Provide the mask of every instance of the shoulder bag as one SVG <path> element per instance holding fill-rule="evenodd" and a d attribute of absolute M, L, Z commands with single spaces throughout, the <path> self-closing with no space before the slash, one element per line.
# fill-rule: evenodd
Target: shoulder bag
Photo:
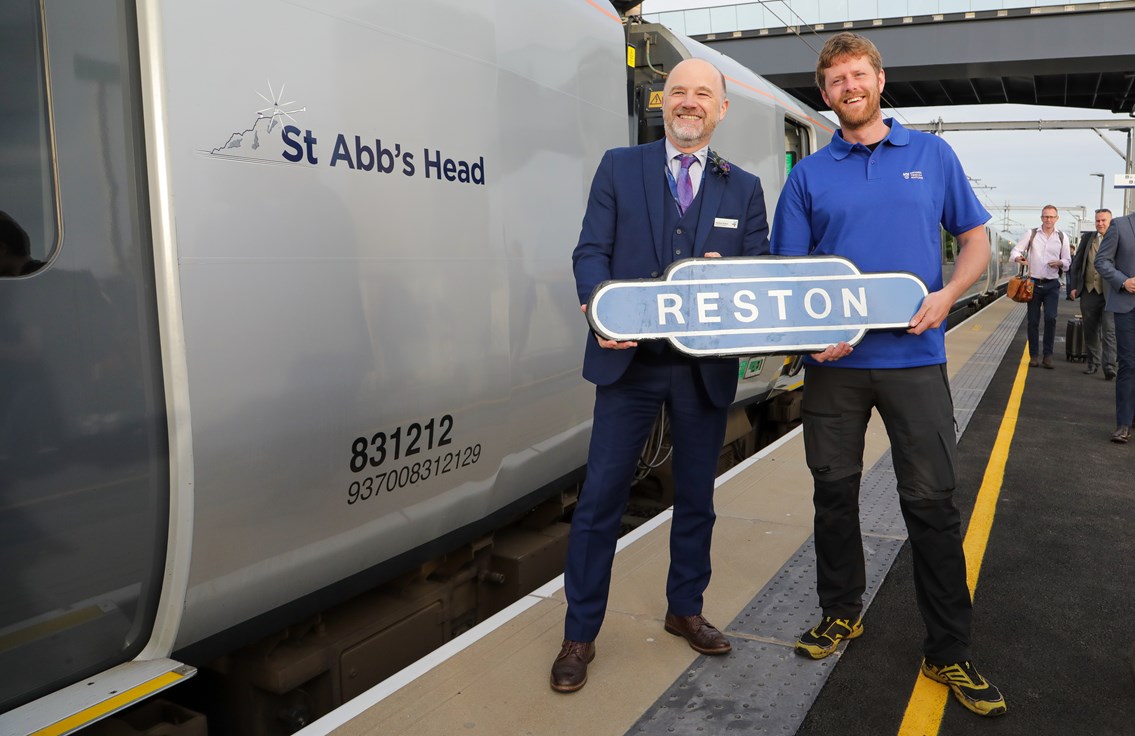
<path fill-rule="evenodd" d="M 1017 275 L 1010 277 L 1007 287 L 1007 296 L 1014 301 L 1024 303 L 1030 302 L 1033 298 L 1034 284 L 1029 274 L 1028 255 L 1036 230 L 1034 229 L 1024 253 L 1026 263 L 1020 265 Z"/>

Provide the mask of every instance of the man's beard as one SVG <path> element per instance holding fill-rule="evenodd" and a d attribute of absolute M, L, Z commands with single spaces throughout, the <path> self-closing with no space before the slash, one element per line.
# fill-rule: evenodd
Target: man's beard
<path fill-rule="evenodd" d="M 858 112 L 848 111 L 842 102 L 837 106 L 833 106 L 842 127 L 846 129 L 856 129 L 861 128 L 872 122 L 881 112 L 879 101 L 879 95 L 873 91 L 863 93 L 865 104 L 861 106 Z"/>
<path fill-rule="evenodd" d="M 664 121 L 666 130 L 672 138 L 680 142 L 692 144 L 709 138 L 716 126 L 707 118 L 700 118 L 700 124 L 695 121 L 686 122 L 678 119 L 678 115 L 676 112 L 672 117 Z"/>

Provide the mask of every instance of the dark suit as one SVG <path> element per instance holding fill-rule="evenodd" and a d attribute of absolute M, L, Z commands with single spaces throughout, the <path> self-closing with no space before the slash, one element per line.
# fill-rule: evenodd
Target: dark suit
<path fill-rule="evenodd" d="M 1102 292 L 1086 291 L 1085 286 L 1087 272 L 1094 267 L 1094 261 L 1088 258 L 1097 233 L 1093 232 L 1084 234 L 1073 258 L 1069 272 L 1067 287 L 1069 295 L 1073 289 L 1078 293 L 1083 324 L 1089 365 L 1101 366 L 1108 375 L 1115 370 L 1115 337 L 1114 322 L 1111 314 L 1105 310 L 1105 301 L 1108 288 L 1106 281 L 1102 284 Z"/>
<path fill-rule="evenodd" d="M 1083 292 L 1084 282 L 1084 274 L 1083 265 L 1085 261 L 1085 255 L 1097 233 L 1094 231 L 1083 234 L 1074 254 L 1071 263 L 1066 284 L 1066 292 L 1071 299 L 1071 291 L 1075 290 L 1079 292 Z"/>
<path fill-rule="evenodd" d="M 1124 281 L 1135 275 L 1135 215 L 1114 218 L 1104 237 L 1095 260 L 1095 266 L 1108 286 L 1106 298 L 1106 311 L 1114 313 L 1118 362 L 1118 369 L 1116 381 L 1116 410 L 1117 426 L 1130 426 L 1135 420 L 1135 295 L 1123 288 Z"/>
<path fill-rule="evenodd" d="M 671 424 L 675 493 L 667 594 L 670 612 L 682 617 L 701 613 L 702 595 L 710 577 L 709 549 L 714 518 L 712 498 L 717 459 L 722 446 L 727 409 L 736 395 L 738 364 L 736 359 L 691 359 L 656 341 L 625 350 L 603 349 L 588 332 L 582 375 L 597 386 L 586 480 L 574 513 L 565 576 L 568 610 L 565 626 L 565 639 L 587 642 L 595 640 L 605 613 L 615 545 L 636 463 L 661 405 L 666 404 Z M 763 191 L 758 178 L 733 166 L 725 176 L 708 160 L 697 195 L 684 216 L 679 213 L 667 182 L 665 141 L 607 151 L 596 170 L 573 263 L 580 303 L 586 303 L 595 287 L 605 280 L 660 277 L 670 262 L 715 251 L 724 257 L 768 254 L 768 230 Z"/>

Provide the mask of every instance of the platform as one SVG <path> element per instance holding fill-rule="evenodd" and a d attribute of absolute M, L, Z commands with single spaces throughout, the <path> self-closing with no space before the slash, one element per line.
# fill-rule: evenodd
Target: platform
<path fill-rule="evenodd" d="M 885 431 L 878 420 L 869 426 L 861 507 L 869 581 L 864 637 L 820 663 L 794 656 L 791 642 L 817 618 L 811 538 L 811 478 L 804 464 L 801 431 L 794 431 L 718 479 L 712 580 L 704 614 L 728 635 L 735 649 L 728 657 L 702 657 L 662 629 L 669 515 L 664 513 L 619 542 L 609 608 L 585 689 L 567 696 L 549 689 L 548 673 L 562 637 L 565 604 L 561 577 L 300 732 L 303 736 L 383 734 L 723 734 L 970 734 L 979 726 L 1000 734 L 1135 734 L 1135 695 L 1127 653 L 1135 636 L 1130 628 L 1135 559 L 1130 523 L 1135 517 L 1135 446 L 1111 445 L 1114 383 L 1082 374 L 1083 364 L 1065 362 L 1060 340 L 1055 370 L 1028 369 L 1024 359 L 1024 307 L 1003 298 L 951 331 L 946 341 L 960 437 L 957 501 L 974 534 L 967 538 L 967 557 L 976 582 L 974 649 L 981 670 L 1005 691 L 1009 714 L 988 724 L 947 698 L 946 688 L 917 676 L 923 630 L 915 605 L 908 547 L 898 508 Z M 1066 317 L 1075 305 L 1061 302 Z"/>

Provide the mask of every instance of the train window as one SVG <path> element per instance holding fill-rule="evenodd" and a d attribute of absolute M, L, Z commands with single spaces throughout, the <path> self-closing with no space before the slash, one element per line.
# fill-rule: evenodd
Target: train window
<path fill-rule="evenodd" d="M 4 175 L 0 180 L 0 278 L 27 276 L 39 270 L 51 256 L 58 239 L 56 200 L 46 78 L 43 48 L 43 26 L 39 3 L 34 0 L 5 3 L 0 34 L 0 67 L 5 70 L 2 87 L 5 112 L 0 118 L 0 148 L 4 162 Z"/>
<path fill-rule="evenodd" d="M 786 117 L 785 122 L 785 176 L 787 176 L 798 161 L 812 152 L 812 142 L 810 134 L 806 127 Z"/>

